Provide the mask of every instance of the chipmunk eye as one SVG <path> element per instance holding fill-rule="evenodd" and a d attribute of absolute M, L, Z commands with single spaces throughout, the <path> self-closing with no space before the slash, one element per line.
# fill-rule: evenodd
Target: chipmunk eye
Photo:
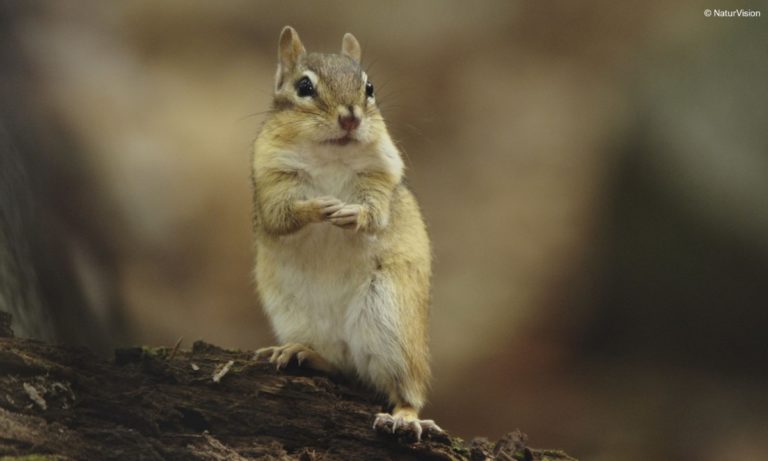
<path fill-rule="evenodd" d="M 374 88 L 373 84 L 369 81 L 367 83 L 366 81 L 365 89 L 367 97 L 373 97 L 374 93 Z"/>
<path fill-rule="evenodd" d="M 314 86 L 311 81 L 308 77 L 305 76 L 297 81 L 295 85 L 298 96 L 303 97 L 307 97 L 314 96 L 316 93 Z"/>

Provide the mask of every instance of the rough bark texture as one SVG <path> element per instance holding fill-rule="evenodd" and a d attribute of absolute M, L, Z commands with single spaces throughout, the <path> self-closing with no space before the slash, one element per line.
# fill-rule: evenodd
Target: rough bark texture
<path fill-rule="evenodd" d="M 278 372 L 269 364 L 253 362 L 252 353 L 226 350 L 198 341 L 191 350 L 135 348 L 117 350 L 113 361 L 102 360 L 83 348 L 48 345 L 41 342 L 10 337 L 7 315 L 0 315 L 0 347 L 0 459 L 34 460 L 302 460 L 573 460 L 559 451 L 536 450 L 525 447 L 525 436 L 517 430 L 495 443 L 477 438 L 468 444 L 456 437 L 436 436 L 417 443 L 403 435 L 377 434 L 371 427 L 373 415 L 383 407 L 369 393 L 353 384 L 294 368 Z"/>

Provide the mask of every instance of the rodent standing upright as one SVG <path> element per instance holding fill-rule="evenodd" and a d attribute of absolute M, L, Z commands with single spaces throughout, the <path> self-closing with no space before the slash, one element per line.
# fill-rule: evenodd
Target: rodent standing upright
<path fill-rule="evenodd" d="M 340 54 L 307 53 L 295 30 L 287 25 L 280 34 L 273 105 L 254 144 L 252 168 L 256 262 L 255 277 L 261 301 L 281 345 L 258 350 L 257 357 L 267 356 L 279 369 L 294 359 L 300 364 L 331 373 L 338 372 L 356 377 L 387 396 L 394 411 L 375 415 L 374 428 L 412 431 L 419 439 L 423 430 L 442 431 L 432 420 L 419 420 L 418 413 L 423 406 L 430 378 L 427 325 L 430 294 L 431 260 L 430 242 L 416 200 L 403 183 L 403 161 L 387 130 L 375 99 L 374 88 L 360 64 L 361 47 L 353 35 L 345 33 Z"/>

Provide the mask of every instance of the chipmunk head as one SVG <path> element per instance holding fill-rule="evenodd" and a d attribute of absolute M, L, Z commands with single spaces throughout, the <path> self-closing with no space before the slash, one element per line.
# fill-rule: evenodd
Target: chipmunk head
<path fill-rule="evenodd" d="M 278 50 L 278 67 L 276 77 L 273 108 L 279 121 L 275 124 L 296 139 L 342 146 L 350 144 L 375 142 L 384 128 L 384 122 L 376 105 L 374 87 L 360 65 L 361 49 L 357 39 L 350 33 L 344 34 L 340 54 L 307 53 L 296 31 L 287 25 L 281 32 Z"/>

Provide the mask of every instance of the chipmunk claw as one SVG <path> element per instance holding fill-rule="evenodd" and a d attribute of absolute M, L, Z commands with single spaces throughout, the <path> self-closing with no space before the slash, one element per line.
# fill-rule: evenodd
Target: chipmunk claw
<path fill-rule="evenodd" d="M 297 343 L 290 343 L 280 346 L 272 346 L 263 348 L 256 350 L 253 359 L 257 361 L 264 357 L 269 357 L 268 362 L 275 364 L 277 371 L 287 367 L 290 362 L 295 359 L 298 366 L 317 370 L 330 373 L 335 371 L 335 367 L 308 346 Z"/>
<path fill-rule="evenodd" d="M 289 343 L 281 346 L 272 346 L 259 349 L 255 352 L 254 359 L 257 360 L 269 356 L 268 362 L 276 365 L 276 369 L 279 370 L 286 367 L 294 357 L 300 366 L 308 354 L 311 350 L 302 344 L 294 343 Z"/>

